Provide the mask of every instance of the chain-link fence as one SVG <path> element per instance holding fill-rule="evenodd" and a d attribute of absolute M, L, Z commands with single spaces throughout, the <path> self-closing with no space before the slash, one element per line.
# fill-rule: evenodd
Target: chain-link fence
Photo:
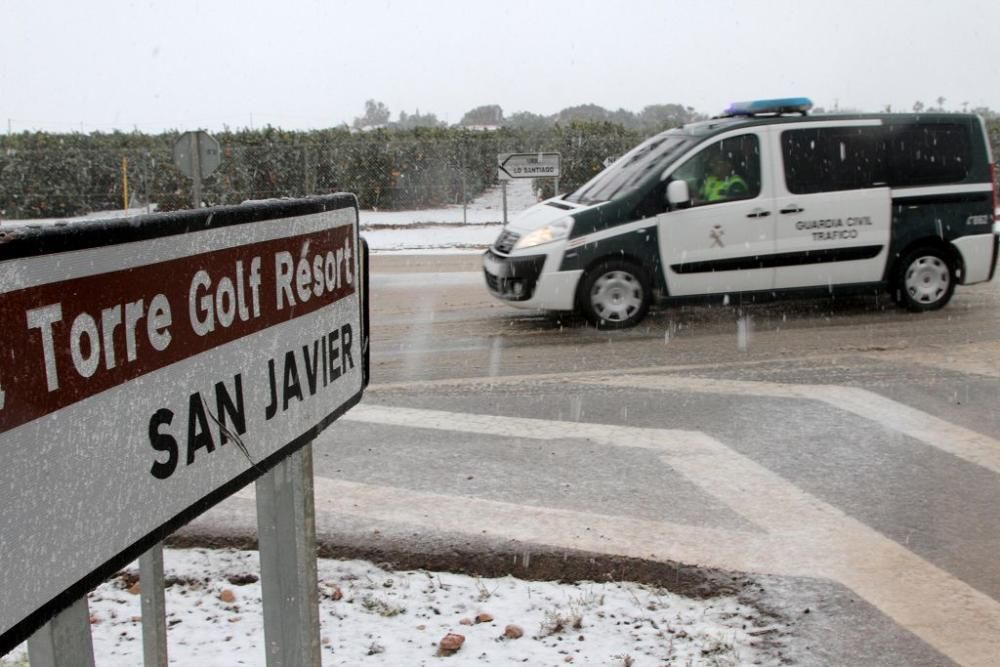
<path fill-rule="evenodd" d="M 364 209 L 409 210 L 464 203 L 497 182 L 497 154 L 510 152 L 559 151 L 562 155 L 561 190 L 577 187 L 601 169 L 608 158 L 622 154 L 643 137 L 610 123 L 574 123 L 567 127 L 534 132 L 506 130 L 479 132 L 451 128 L 403 131 L 380 131 L 358 134 L 337 130 L 303 133 L 272 130 L 216 134 L 222 148 L 222 164 L 202 185 L 203 205 L 229 205 L 252 199 L 304 196 L 342 191 L 355 193 Z M 135 134 L 56 135 L 24 133 L 0 138 L 0 219 L 26 219 L 80 215 L 96 211 L 148 206 L 162 211 L 192 207 L 192 183 L 173 164 L 172 147 L 180 133 L 151 136 Z"/>

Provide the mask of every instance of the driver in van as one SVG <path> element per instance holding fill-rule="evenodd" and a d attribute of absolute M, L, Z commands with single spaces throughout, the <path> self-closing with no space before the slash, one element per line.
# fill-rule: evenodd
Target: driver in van
<path fill-rule="evenodd" d="M 707 174 L 699 190 L 699 195 L 704 202 L 715 202 L 742 197 L 749 193 L 749 189 L 745 180 L 734 171 L 728 158 L 721 153 L 711 158 L 708 167 Z"/>

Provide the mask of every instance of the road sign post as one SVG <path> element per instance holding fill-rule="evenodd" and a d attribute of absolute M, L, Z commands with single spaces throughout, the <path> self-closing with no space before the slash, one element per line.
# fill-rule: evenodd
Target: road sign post
<path fill-rule="evenodd" d="M 538 152 L 534 153 L 505 153 L 497 155 L 498 178 L 501 183 L 504 202 L 503 225 L 507 225 L 506 185 L 508 181 L 518 179 L 553 178 L 557 192 L 561 166 L 561 154 L 556 152 Z"/>
<path fill-rule="evenodd" d="M 81 598 L 53 618 L 29 638 L 28 645 L 30 664 L 34 667 L 94 667 L 93 643 L 91 633 L 91 622 L 87 598 Z"/>
<path fill-rule="evenodd" d="M 312 448 L 310 444 L 294 454 L 257 480 L 255 484 L 266 659 L 269 667 L 292 667 L 321 664 L 321 655 L 313 482 Z"/>
<path fill-rule="evenodd" d="M 143 667 L 168 667 L 166 610 L 164 580 L 163 543 L 157 543 L 139 558 L 142 633 L 143 649 Z"/>

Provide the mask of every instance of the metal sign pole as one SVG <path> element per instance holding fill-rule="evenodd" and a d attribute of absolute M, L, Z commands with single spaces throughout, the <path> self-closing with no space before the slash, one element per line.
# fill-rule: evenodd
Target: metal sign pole
<path fill-rule="evenodd" d="M 201 207 L 202 195 L 202 176 L 201 169 L 200 138 L 201 132 L 193 132 L 192 146 L 193 182 L 192 207 L 197 209 Z"/>
<path fill-rule="evenodd" d="M 266 658 L 268 667 L 297 667 L 321 664 L 313 482 L 312 445 L 306 445 L 256 481 L 256 495 Z"/>
<path fill-rule="evenodd" d="M 95 667 L 89 610 L 87 598 L 83 597 L 54 617 L 30 637 L 28 641 L 29 659 L 31 667 Z"/>
<path fill-rule="evenodd" d="M 508 221 L 508 213 L 507 190 L 507 180 L 501 181 L 502 195 L 503 219 L 503 226 L 505 227 Z"/>
<path fill-rule="evenodd" d="M 166 667 L 168 663 L 166 615 L 165 602 L 163 551 L 163 543 L 158 543 L 139 557 L 143 659 L 144 667 Z"/>

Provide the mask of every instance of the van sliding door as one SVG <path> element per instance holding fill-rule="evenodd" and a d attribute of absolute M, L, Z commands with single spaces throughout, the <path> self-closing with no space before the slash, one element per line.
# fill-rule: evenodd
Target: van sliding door
<path fill-rule="evenodd" d="M 785 288 L 877 282 L 882 278 L 888 252 L 891 215 L 891 200 L 887 174 L 887 152 L 880 120 L 783 125 L 774 129 L 773 148 L 781 155 L 780 174 L 776 181 L 776 261 L 775 288 Z"/>

